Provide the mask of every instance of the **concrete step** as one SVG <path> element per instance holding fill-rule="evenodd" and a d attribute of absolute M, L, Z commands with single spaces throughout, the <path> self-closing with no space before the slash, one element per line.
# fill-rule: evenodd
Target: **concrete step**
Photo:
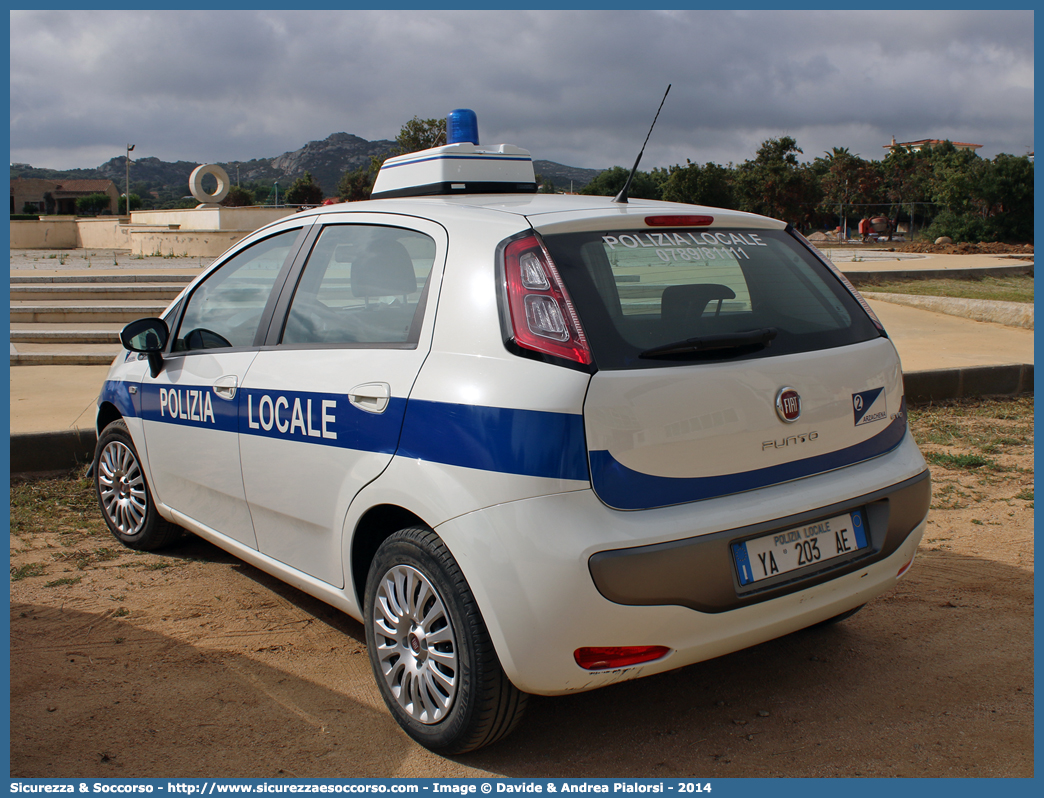
<path fill-rule="evenodd" d="M 125 324 L 139 318 L 159 316 L 170 303 L 160 303 L 101 301 L 88 304 L 63 300 L 57 300 L 47 304 L 25 303 L 12 301 L 10 307 L 10 322 L 15 323 L 76 323 L 119 322 Z"/>
<path fill-rule="evenodd" d="M 136 319 L 160 315 L 170 303 L 198 273 L 185 269 L 179 273 L 84 270 L 40 273 L 15 273 L 11 275 L 10 312 L 10 365 L 108 366 L 122 350 L 118 334 L 125 324 Z"/>
<path fill-rule="evenodd" d="M 106 329 L 89 329 L 82 326 L 70 325 L 70 329 L 48 329 L 42 325 L 26 325 L 26 329 L 10 329 L 10 341 L 14 344 L 113 344 L 120 345 L 120 340 L 119 334 L 122 327 L 114 327 Z"/>
<path fill-rule="evenodd" d="M 56 300 L 65 300 L 92 301 L 96 299 L 111 300 L 165 300 L 169 303 L 183 290 L 184 285 L 155 283 L 129 284 L 103 283 L 89 283 L 70 284 L 11 284 L 10 289 L 10 297 L 12 301 L 25 301 L 48 302 Z"/>
<path fill-rule="evenodd" d="M 123 349 L 117 340 L 116 344 L 110 343 L 78 344 L 67 342 L 41 343 L 11 343 L 10 366 L 43 365 L 109 365 Z"/>
<path fill-rule="evenodd" d="M 154 274 L 132 273 L 110 273 L 58 274 L 12 274 L 10 281 L 12 285 L 33 284 L 124 284 L 157 283 L 186 285 L 196 276 L 189 274 Z"/>

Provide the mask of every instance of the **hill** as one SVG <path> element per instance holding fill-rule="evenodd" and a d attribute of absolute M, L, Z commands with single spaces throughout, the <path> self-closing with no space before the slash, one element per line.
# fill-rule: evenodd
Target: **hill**
<path fill-rule="evenodd" d="M 537 175 L 546 180 L 550 180 L 558 191 L 577 192 L 593 180 L 602 170 L 568 166 L 545 160 L 534 160 L 534 168 Z"/>
<path fill-rule="evenodd" d="M 337 185 L 344 172 L 369 165 L 373 157 L 385 155 L 396 146 L 394 141 L 386 140 L 369 141 L 340 131 L 320 141 L 311 141 L 300 149 L 274 157 L 220 163 L 233 181 L 246 185 L 252 183 L 279 184 L 281 193 L 306 172 L 310 172 L 328 197 L 336 195 Z M 155 157 L 142 157 L 131 162 L 131 193 L 151 195 L 153 202 L 175 202 L 187 194 L 189 177 L 199 163 L 187 161 L 167 162 Z M 11 178 L 38 178 L 52 180 L 89 179 L 111 179 L 122 191 L 126 175 L 124 158 L 120 155 L 94 169 L 53 170 L 33 167 L 27 164 L 11 164 Z M 552 181 L 557 190 L 579 190 L 596 177 L 600 170 L 571 167 L 544 160 L 534 161 L 535 173 Z"/>

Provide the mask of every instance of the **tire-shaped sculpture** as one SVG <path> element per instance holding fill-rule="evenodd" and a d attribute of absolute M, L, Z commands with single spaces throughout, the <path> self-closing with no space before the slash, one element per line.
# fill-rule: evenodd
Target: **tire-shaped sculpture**
<path fill-rule="evenodd" d="M 217 165 L 211 164 L 206 164 L 197 167 L 191 174 L 189 182 L 190 191 L 193 197 L 203 204 L 218 204 L 226 198 L 230 189 L 230 180 L 224 169 Z M 217 181 L 217 188 L 214 194 L 208 194 L 203 187 L 203 178 L 208 175 L 213 175 Z"/>

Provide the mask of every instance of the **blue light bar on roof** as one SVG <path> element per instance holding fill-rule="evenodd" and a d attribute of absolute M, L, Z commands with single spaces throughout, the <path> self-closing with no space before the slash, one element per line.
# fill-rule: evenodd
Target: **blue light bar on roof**
<path fill-rule="evenodd" d="M 418 196 L 442 196 L 466 194 L 526 194 L 538 191 L 530 152 L 508 144 L 478 147 L 477 115 L 471 109 L 455 109 L 447 115 L 447 144 L 421 151 L 402 154 L 385 160 L 376 178 L 371 194 L 372 199 Z"/>
<path fill-rule="evenodd" d="M 478 145 L 479 141 L 477 126 L 477 118 L 475 112 L 469 109 L 454 109 L 447 117 L 447 144 L 466 143 Z"/>

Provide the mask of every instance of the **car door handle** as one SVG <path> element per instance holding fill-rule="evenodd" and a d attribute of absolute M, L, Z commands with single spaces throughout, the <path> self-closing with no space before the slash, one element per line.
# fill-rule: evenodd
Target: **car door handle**
<path fill-rule="evenodd" d="M 384 383 L 369 383 L 357 386 L 349 391 L 348 397 L 351 404 L 366 412 L 378 414 L 383 413 L 389 405 L 391 394 L 390 384 Z"/>
<path fill-rule="evenodd" d="M 235 375 L 225 375 L 215 380 L 213 387 L 214 392 L 221 398 L 227 400 L 232 400 L 235 396 L 238 385 L 238 377 Z"/>

